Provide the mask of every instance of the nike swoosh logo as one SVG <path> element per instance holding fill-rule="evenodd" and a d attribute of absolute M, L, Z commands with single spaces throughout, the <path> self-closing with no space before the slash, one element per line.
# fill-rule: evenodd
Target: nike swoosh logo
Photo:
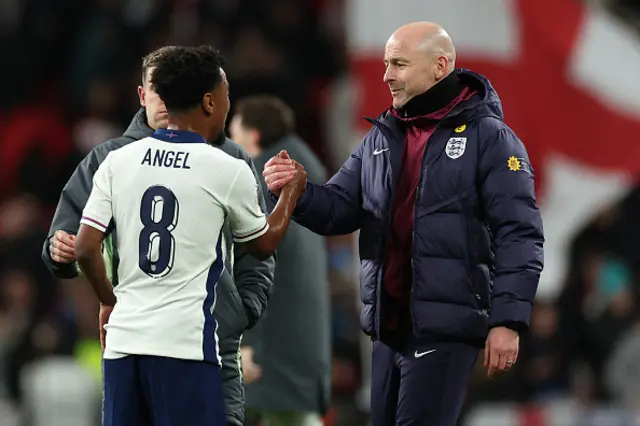
<path fill-rule="evenodd" d="M 432 353 L 436 351 L 436 349 L 432 349 L 424 352 L 419 353 L 416 351 L 414 355 L 416 357 L 414 358 L 419 358 L 428 354 Z"/>
<path fill-rule="evenodd" d="M 382 149 L 378 149 L 374 150 L 373 155 L 378 155 L 384 152 L 389 150 L 389 148 L 386 148 Z"/>

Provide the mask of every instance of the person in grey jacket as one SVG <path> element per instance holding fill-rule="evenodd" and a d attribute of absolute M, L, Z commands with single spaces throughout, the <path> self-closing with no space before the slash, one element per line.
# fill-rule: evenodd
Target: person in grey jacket
<path fill-rule="evenodd" d="M 260 261 L 249 255 L 242 244 L 234 244 L 228 226 L 225 232 L 227 253 L 226 264 L 217 288 L 217 302 L 214 310 L 218 323 L 227 419 L 229 425 L 239 426 L 244 424 L 244 392 L 239 354 L 239 348 L 241 337 L 245 330 L 253 327 L 263 314 L 272 289 L 276 260 L 272 257 L 264 261 Z M 109 152 L 153 134 L 154 130 L 166 126 L 168 116 L 163 103 L 150 85 L 150 75 L 159 57 L 169 50 L 170 46 L 155 50 L 143 59 L 142 72 L 142 86 L 137 87 L 142 106 L 123 135 L 95 147 L 78 166 L 63 190 L 53 218 L 48 236 L 43 246 L 42 257 L 49 270 L 58 278 L 74 278 L 78 276 L 74 252 L 75 235 L 78 230 L 81 214 L 91 192 L 93 176 Z M 252 169 L 257 181 L 259 177 L 250 158 L 239 145 L 222 135 L 211 144 L 233 157 L 245 160 Z M 105 255 L 112 282 L 117 285 L 118 254 L 114 249 L 115 231 L 105 242 Z M 266 211 L 263 195 L 259 194 L 261 207 Z"/>
<path fill-rule="evenodd" d="M 324 238 L 292 222 L 284 239 L 279 247 L 274 290 L 266 315 L 257 327 L 246 334 L 243 340 L 243 368 L 245 373 L 247 408 L 257 412 L 265 426 L 305 426 L 320 425 L 330 399 L 331 381 L 331 355 L 329 289 L 326 246 Z M 230 126 L 231 136 L 250 154 L 259 171 L 272 156 L 284 149 L 306 169 L 309 181 L 318 183 L 326 181 L 326 171 L 318 159 L 302 140 L 293 133 L 294 119 L 292 110 L 278 98 L 267 96 L 255 96 L 239 101 Z M 267 207 L 270 212 L 275 206 L 267 197 Z M 265 195 L 267 188 L 262 177 L 260 181 Z"/>

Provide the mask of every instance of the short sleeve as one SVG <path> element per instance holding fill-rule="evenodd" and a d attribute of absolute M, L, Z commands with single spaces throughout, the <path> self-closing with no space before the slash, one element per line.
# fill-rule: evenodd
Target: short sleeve
<path fill-rule="evenodd" d="M 260 206 L 259 199 L 259 193 L 260 189 L 252 172 L 248 165 L 243 162 L 239 162 L 240 166 L 236 176 L 229 189 L 227 200 L 225 204 L 234 240 L 237 242 L 246 242 L 257 238 L 265 234 L 268 229 L 268 224 L 267 219 Z"/>
<path fill-rule="evenodd" d="M 104 233 L 106 233 L 113 216 L 112 209 L 112 195 L 110 161 L 111 155 L 108 155 L 105 160 L 100 166 L 93 177 L 93 186 L 88 200 L 85 206 L 80 223 L 93 227 Z"/>

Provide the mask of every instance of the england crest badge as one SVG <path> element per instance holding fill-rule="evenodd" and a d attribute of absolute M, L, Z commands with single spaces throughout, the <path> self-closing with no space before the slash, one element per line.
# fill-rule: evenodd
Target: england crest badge
<path fill-rule="evenodd" d="M 465 137 L 453 137 L 448 140 L 445 149 L 446 155 L 452 159 L 456 159 L 460 157 L 464 154 L 466 146 L 467 138 Z"/>

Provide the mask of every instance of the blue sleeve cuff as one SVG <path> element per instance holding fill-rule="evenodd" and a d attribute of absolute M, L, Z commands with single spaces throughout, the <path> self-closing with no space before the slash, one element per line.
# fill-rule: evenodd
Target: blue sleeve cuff
<path fill-rule="evenodd" d="M 492 328 L 503 326 L 519 332 L 528 330 L 532 308 L 532 303 L 528 301 L 514 299 L 505 294 L 492 299 L 489 320 L 489 327 Z"/>

